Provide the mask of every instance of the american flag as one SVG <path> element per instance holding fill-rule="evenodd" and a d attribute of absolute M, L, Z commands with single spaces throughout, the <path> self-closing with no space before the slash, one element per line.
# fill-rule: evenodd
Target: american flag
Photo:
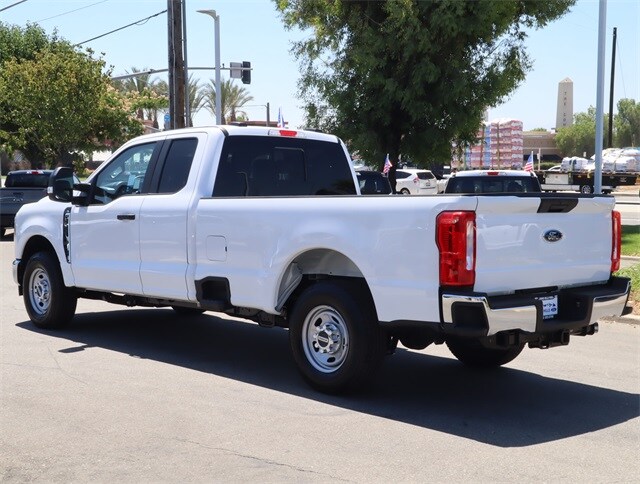
<path fill-rule="evenodd" d="M 391 163 L 390 161 L 389 156 L 387 153 L 383 169 L 383 173 L 386 174 L 388 173 L 391 167 Z"/>
<path fill-rule="evenodd" d="M 532 172 L 534 168 L 533 161 L 533 152 L 531 152 L 526 163 L 524 167 L 524 170 L 528 172 Z"/>
<path fill-rule="evenodd" d="M 286 127 L 286 124 L 280 108 L 279 107 L 278 114 L 278 120 L 277 127 L 281 127 L 282 128 Z"/>

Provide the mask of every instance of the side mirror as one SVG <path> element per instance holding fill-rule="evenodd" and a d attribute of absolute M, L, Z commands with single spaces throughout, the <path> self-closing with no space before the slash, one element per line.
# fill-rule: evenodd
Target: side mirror
<path fill-rule="evenodd" d="M 48 196 L 51 200 L 66 203 L 70 202 L 77 205 L 87 205 L 89 199 L 88 196 L 91 190 L 91 185 L 84 183 L 75 183 L 76 179 L 71 168 L 67 167 L 59 167 L 50 175 L 47 191 Z M 80 192 L 80 196 L 74 196 L 74 191 Z"/>
<path fill-rule="evenodd" d="M 73 195 L 73 186 L 74 182 L 73 171 L 70 167 L 59 167 L 50 175 L 47 191 L 48 196 L 52 201 L 66 202 L 70 202 Z"/>

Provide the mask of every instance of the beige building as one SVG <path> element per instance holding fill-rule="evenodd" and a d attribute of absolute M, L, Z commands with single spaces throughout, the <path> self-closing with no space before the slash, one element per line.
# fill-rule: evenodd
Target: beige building
<path fill-rule="evenodd" d="M 562 158 L 560 151 L 557 147 L 555 141 L 556 132 L 547 131 L 525 131 L 523 134 L 523 155 L 525 160 L 533 150 L 535 160 L 538 161 L 538 157 L 541 156 L 542 161 L 560 161 Z"/>
<path fill-rule="evenodd" d="M 573 124 L 573 83 L 570 78 L 566 78 L 559 82 L 558 88 L 557 109 L 555 130 L 564 127 L 569 126 Z"/>

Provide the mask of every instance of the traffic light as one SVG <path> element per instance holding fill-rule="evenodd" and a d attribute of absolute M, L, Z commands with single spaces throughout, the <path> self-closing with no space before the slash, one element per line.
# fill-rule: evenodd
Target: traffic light
<path fill-rule="evenodd" d="M 250 84 L 251 82 L 251 62 L 247 61 L 243 61 L 242 64 L 243 69 L 242 71 L 242 75 L 241 79 L 243 84 Z"/>

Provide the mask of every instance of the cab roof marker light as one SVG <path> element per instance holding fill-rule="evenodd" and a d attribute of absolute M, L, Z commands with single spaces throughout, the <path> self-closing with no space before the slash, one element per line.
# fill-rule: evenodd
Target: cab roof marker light
<path fill-rule="evenodd" d="M 275 129 L 271 129 L 267 132 L 269 136 L 275 136 L 292 137 L 303 138 L 305 137 L 303 132 L 295 131 L 297 130 Z"/>

